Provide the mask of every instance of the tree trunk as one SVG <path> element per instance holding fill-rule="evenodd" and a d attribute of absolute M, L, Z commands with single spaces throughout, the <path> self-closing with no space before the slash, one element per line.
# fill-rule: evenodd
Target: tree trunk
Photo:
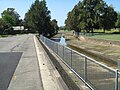
<path fill-rule="evenodd" d="M 92 34 L 93 32 L 93 27 L 91 30 Z"/>
<path fill-rule="evenodd" d="M 79 32 L 81 32 L 81 28 L 79 28 Z"/>
<path fill-rule="evenodd" d="M 103 30 L 104 34 L 105 32 L 105 27 Z"/>

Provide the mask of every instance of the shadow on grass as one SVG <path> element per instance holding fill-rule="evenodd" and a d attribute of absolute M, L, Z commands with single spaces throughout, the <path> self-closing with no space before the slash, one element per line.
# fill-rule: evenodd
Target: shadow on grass
<path fill-rule="evenodd" d="M 111 34 L 120 34 L 120 32 L 114 32 Z"/>

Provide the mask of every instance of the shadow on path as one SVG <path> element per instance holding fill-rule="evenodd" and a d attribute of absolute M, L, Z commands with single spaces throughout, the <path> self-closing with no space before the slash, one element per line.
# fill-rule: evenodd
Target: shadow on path
<path fill-rule="evenodd" d="M 7 90 L 8 87 L 13 75 L 18 64 L 22 55 L 22 52 L 8 52 L 6 53 L 0 53 L 0 90 Z"/>

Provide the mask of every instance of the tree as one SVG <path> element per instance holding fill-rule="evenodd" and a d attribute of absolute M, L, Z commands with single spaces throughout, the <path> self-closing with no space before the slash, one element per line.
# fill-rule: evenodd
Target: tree
<path fill-rule="evenodd" d="M 61 26 L 60 25 L 59 30 L 66 30 L 66 27 L 65 26 Z"/>
<path fill-rule="evenodd" d="M 53 35 L 58 33 L 59 28 L 57 24 L 57 20 L 55 19 L 54 18 L 51 22 L 51 30 Z"/>
<path fill-rule="evenodd" d="M 109 30 L 113 28 L 115 28 L 115 24 L 117 20 L 117 15 L 116 10 L 115 12 L 112 6 L 109 6 L 104 9 L 104 14 L 102 16 L 102 21 L 101 19 L 102 26 L 104 30 L 105 33 L 105 30 Z"/>
<path fill-rule="evenodd" d="M 66 20 L 65 19 L 66 28 L 70 30 L 79 31 L 79 28 L 80 30 L 78 23 L 79 25 L 79 14 L 80 14 L 79 10 L 79 6 L 77 5 L 76 4 L 72 11 L 68 13 L 68 16 Z M 79 3 L 81 3 L 80 1 Z"/>
<path fill-rule="evenodd" d="M 50 12 L 48 9 L 47 5 L 46 7 L 46 2 L 47 1 L 43 0 L 42 1 L 36 0 L 31 6 L 29 10 L 25 15 L 25 20 L 24 18 L 25 22 L 25 26 L 29 28 L 29 30 L 33 31 L 34 32 L 38 31 L 39 34 L 42 34 L 46 36 L 52 36 L 51 24 L 51 20 L 49 19 L 51 19 Z"/>
<path fill-rule="evenodd" d="M 1 15 L 3 20 L 7 23 L 8 23 L 13 26 L 18 25 L 19 25 L 19 17 L 20 17 L 18 13 L 16 12 L 14 8 L 7 8 L 7 10 L 4 10 L 2 14 Z"/>
<path fill-rule="evenodd" d="M 13 34 L 13 30 L 12 26 L 15 26 L 20 25 L 20 21 L 22 20 L 19 20 L 19 16 L 20 17 L 18 13 L 16 12 L 14 8 L 7 8 L 7 10 L 4 10 L 1 14 L 2 18 L 0 20 L 1 26 L 0 27 L 2 32 L 0 33 L 5 34 L 5 33 L 9 34 Z"/>
<path fill-rule="evenodd" d="M 80 2 L 76 5 L 75 6 L 72 10 L 72 11 L 69 12 L 66 21 L 65 19 L 66 28 L 75 30 L 79 30 L 79 32 L 82 28 L 84 30 L 85 28 L 86 32 L 93 32 L 94 29 L 104 29 L 104 32 L 107 28 L 107 30 L 115 27 L 115 23 L 117 19 L 117 14 L 113 7 L 112 6 L 108 6 L 103 0 L 82 0 L 84 1 Z"/>
<path fill-rule="evenodd" d="M 119 28 L 119 33 L 120 31 L 120 13 L 118 13 L 116 24 L 116 28 Z"/>
<path fill-rule="evenodd" d="M 0 19 L 0 34 L 3 34 L 4 32 L 4 28 L 6 24 L 6 23 L 1 17 Z"/>
<path fill-rule="evenodd" d="M 69 12 L 66 20 L 65 19 L 66 28 L 70 30 L 73 30 L 73 18 L 74 16 L 72 12 Z"/>

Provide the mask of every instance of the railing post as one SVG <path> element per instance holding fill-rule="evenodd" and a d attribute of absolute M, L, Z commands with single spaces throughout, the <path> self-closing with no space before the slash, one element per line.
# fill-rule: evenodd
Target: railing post
<path fill-rule="evenodd" d="M 46 38 L 44 43 L 46 44 Z"/>
<path fill-rule="evenodd" d="M 64 45 L 63 47 L 63 61 L 64 59 Z"/>
<path fill-rule="evenodd" d="M 71 51 L 71 69 L 72 67 L 72 49 Z"/>
<path fill-rule="evenodd" d="M 84 68 L 84 77 L 86 83 L 87 81 L 87 58 L 85 56 Z"/>
<path fill-rule="evenodd" d="M 45 37 L 44 36 L 42 41 L 44 42 L 45 41 Z"/>
<path fill-rule="evenodd" d="M 58 54 L 58 42 L 57 44 L 57 56 Z"/>
<path fill-rule="evenodd" d="M 119 79 L 118 74 L 118 69 L 116 69 L 116 73 L 115 82 L 115 90 L 118 90 L 118 86 L 119 88 L 118 83 L 118 77 Z"/>

